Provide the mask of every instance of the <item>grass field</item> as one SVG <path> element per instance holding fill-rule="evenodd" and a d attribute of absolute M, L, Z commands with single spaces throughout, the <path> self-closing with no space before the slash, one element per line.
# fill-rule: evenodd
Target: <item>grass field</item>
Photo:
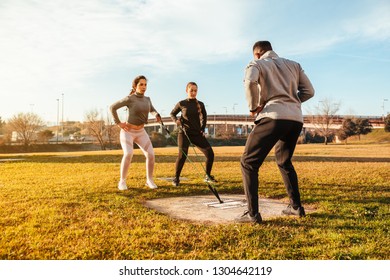
<path fill-rule="evenodd" d="M 148 199 L 167 197 L 211 194 L 202 181 L 200 164 L 193 165 L 186 163 L 182 175 L 190 179 L 177 189 L 164 180 L 155 180 L 159 187 L 156 191 L 145 188 L 145 160 L 140 151 L 136 150 L 128 179 L 129 191 L 119 192 L 117 188 L 121 151 L 104 151 L 100 152 L 0 155 L 0 259 L 159 259 L 216 259 L 220 260 L 237 259 L 390 259 L 390 144 L 354 145 L 298 145 L 294 159 L 294 163 L 299 176 L 301 194 L 304 205 L 316 207 L 317 211 L 302 219 L 283 217 L 267 221 L 257 226 L 245 224 L 210 225 L 177 220 L 144 207 L 143 202 Z M 243 194 L 239 162 L 244 147 L 214 147 L 216 158 L 213 173 L 220 182 L 217 186 L 220 194 Z M 260 170 L 260 197 L 286 199 L 284 187 L 271 153 Z M 155 148 L 157 164 L 154 177 L 173 177 L 176 148 Z M 196 158 L 192 153 L 191 158 L 200 161 L 204 158 Z"/>

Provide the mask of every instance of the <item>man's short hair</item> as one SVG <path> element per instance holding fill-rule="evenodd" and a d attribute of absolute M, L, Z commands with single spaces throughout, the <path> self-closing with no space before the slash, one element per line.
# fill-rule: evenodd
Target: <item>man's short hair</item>
<path fill-rule="evenodd" d="M 270 42 L 268 41 L 260 41 L 256 42 L 253 46 L 253 51 L 258 48 L 263 51 L 267 51 L 272 50 L 272 46 Z"/>

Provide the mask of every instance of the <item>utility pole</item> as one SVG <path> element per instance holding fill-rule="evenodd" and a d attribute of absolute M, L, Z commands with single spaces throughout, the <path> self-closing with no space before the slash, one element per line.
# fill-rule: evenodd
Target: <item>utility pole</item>
<path fill-rule="evenodd" d="M 214 136 L 214 140 L 216 136 L 216 112 L 214 112 L 214 130 L 213 132 Z"/>
<path fill-rule="evenodd" d="M 64 93 L 62 93 L 62 142 L 64 142 Z"/>
<path fill-rule="evenodd" d="M 239 104 L 235 103 L 234 102 L 233 109 L 233 113 L 235 116 L 235 106 Z"/>
<path fill-rule="evenodd" d="M 227 133 L 227 107 L 222 107 L 225 108 L 225 113 L 226 111 L 225 118 L 225 130 Z"/>
<path fill-rule="evenodd" d="M 235 106 L 239 104 L 235 103 L 233 105 L 233 109 L 232 107 L 233 111 L 233 123 L 235 123 Z M 235 128 L 235 126 L 237 125 L 233 124 L 233 133 L 235 134 L 236 133 Z"/>
<path fill-rule="evenodd" d="M 382 109 L 383 111 L 382 120 L 384 121 L 386 113 L 385 110 L 385 102 L 389 100 L 387 99 L 383 99 Z"/>
<path fill-rule="evenodd" d="M 56 128 L 57 126 L 56 132 L 56 136 L 57 134 L 56 139 L 56 144 L 58 144 L 58 140 L 59 126 L 59 99 L 55 99 L 57 100 L 57 123 Z"/>

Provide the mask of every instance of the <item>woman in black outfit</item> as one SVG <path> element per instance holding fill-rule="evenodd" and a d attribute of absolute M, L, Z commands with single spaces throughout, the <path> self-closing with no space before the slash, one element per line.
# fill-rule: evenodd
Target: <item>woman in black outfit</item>
<path fill-rule="evenodd" d="M 188 98 L 177 103 L 170 115 L 172 119 L 177 125 L 181 127 L 178 134 L 178 139 L 179 153 L 176 162 L 176 168 L 175 177 L 173 181 L 173 186 L 178 186 L 180 182 L 179 178 L 186 159 L 190 143 L 186 136 L 190 139 L 191 143 L 195 145 L 206 157 L 206 173 L 205 182 L 216 182 L 213 176 L 211 176 L 211 172 L 214 159 L 214 153 L 210 145 L 205 136 L 204 132 L 207 120 L 207 115 L 204 104 L 196 99 L 198 88 L 197 84 L 194 82 L 189 82 L 186 87 L 186 90 Z M 180 118 L 176 118 L 179 112 L 181 112 Z"/>

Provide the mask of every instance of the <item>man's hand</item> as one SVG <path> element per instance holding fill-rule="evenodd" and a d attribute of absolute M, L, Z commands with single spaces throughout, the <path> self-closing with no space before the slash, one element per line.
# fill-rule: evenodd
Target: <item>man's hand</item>
<path fill-rule="evenodd" d="M 257 114 L 258 114 L 263 110 L 264 106 L 263 104 L 262 106 L 258 106 L 255 111 L 251 111 L 250 114 L 250 116 L 255 117 L 253 116 L 257 116 Z"/>

